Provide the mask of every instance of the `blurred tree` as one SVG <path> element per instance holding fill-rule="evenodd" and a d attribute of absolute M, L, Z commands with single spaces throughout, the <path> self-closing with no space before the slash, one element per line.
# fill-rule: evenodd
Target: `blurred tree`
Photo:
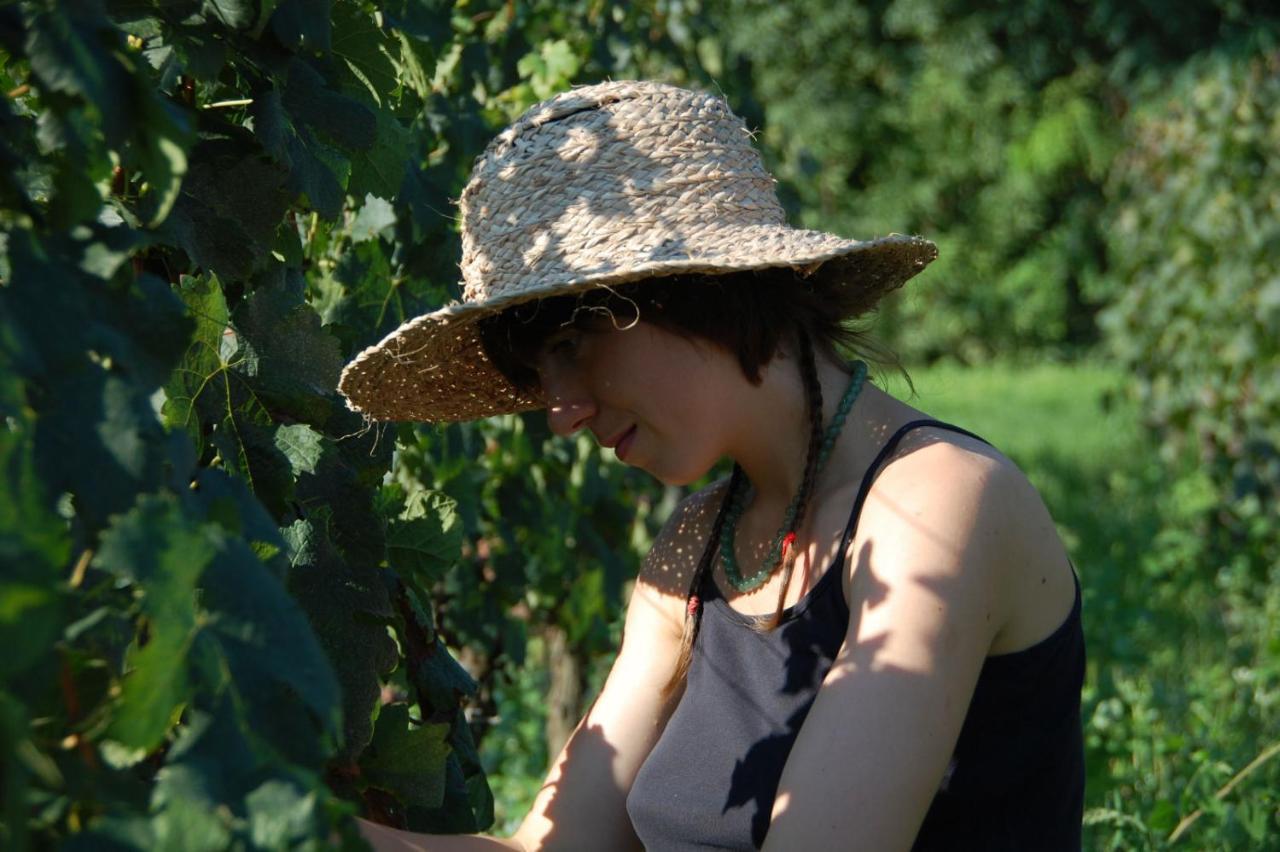
<path fill-rule="evenodd" d="M 1145 825 L 1172 841 L 1188 834 L 1191 847 L 1268 849 L 1275 839 L 1280 789 L 1280 647 L 1275 640 L 1280 617 L 1280 119 L 1280 53 L 1272 41 L 1259 47 L 1211 52 L 1195 58 L 1133 110 L 1108 191 L 1113 200 L 1106 224 L 1117 298 L 1101 317 L 1110 350 L 1131 373 L 1143 413 L 1176 479 L 1160 497 L 1165 522 L 1140 566 L 1152 583 L 1151 606 L 1158 611 L 1181 613 L 1185 626 L 1214 651 L 1191 667 L 1167 634 L 1152 644 L 1144 681 L 1163 668 L 1176 674 L 1163 688 L 1132 690 L 1123 698 L 1133 706 L 1134 724 L 1117 727 L 1108 779 L 1112 791 L 1133 790 L 1153 806 Z M 1170 778 L 1152 778 L 1132 756 L 1143 732 L 1170 754 Z M 1169 789 L 1192 791 L 1173 799 Z"/>
<path fill-rule="evenodd" d="M 1280 15 L 1266 3 L 1200 2 L 1185 15 L 1168 15 L 1159 4 L 974 3 L 951 0 L 762 3 L 757 0 L 708 0 L 702 11 L 714 25 L 700 46 L 710 72 L 726 74 L 726 86 L 746 78 L 751 90 L 729 89 L 746 114 L 761 120 L 768 158 L 784 184 L 785 197 L 804 224 L 861 237 L 893 231 L 924 233 L 939 242 L 941 259 L 900 298 L 884 303 L 881 332 L 901 354 L 915 361 L 949 356 L 968 361 L 1001 354 L 1077 351 L 1097 341 L 1096 313 L 1110 297 L 1103 221 L 1105 177 L 1122 142 L 1121 119 L 1149 74 L 1161 74 L 1194 52 L 1255 28 L 1280 32 Z"/>
<path fill-rule="evenodd" d="M 1104 316 L 1112 349 L 1135 374 L 1144 411 L 1171 459 L 1189 456 L 1217 491 L 1209 528 L 1222 531 L 1217 556 L 1225 561 L 1247 552 L 1260 580 L 1280 558 L 1280 384 L 1280 123 L 1280 51 L 1247 56 L 1213 55 L 1189 64 L 1170 91 L 1149 101 L 1130 124 L 1130 143 L 1116 167 L 1110 246 L 1121 295 Z"/>

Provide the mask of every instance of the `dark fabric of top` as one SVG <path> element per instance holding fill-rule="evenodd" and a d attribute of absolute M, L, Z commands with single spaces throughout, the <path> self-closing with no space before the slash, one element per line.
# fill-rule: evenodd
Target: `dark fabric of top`
<path fill-rule="evenodd" d="M 704 611 L 683 697 L 635 780 L 626 804 L 637 834 L 648 850 L 758 849 L 764 841 L 781 772 L 814 698 L 842 643 L 850 617 L 842 589 L 843 561 L 872 481 L 908 430 L 929 426 L 977 436 L 939 421 L 921 420 L 905 424 L 884 447 L 863 478 L 837 559 L 798 603 L 784 612 L 783 623 L 770 634 L 752 631 L 748 618 L 730 607 L 711 577 L 703 585 Z M 1084 778 L 1080 699 L 1085 663 L 1079 581 L 1069 617 L 1048 637 L 1028 649 L 985 659 L 951 761 L 917 836 L 914 850 L 1076 850 L 1080 849 Z M 848 849 L 861 848 L 857 837 L 849 837 Z"/>

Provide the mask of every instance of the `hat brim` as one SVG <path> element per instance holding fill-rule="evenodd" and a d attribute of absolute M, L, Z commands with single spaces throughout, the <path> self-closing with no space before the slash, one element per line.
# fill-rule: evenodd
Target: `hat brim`
<path fill-rule="evenodd" d="M 719 274 L 777 267 L 799 268 L 855 288 L 865 295 L 852 317 L 869 311 L 883 295 L 901 286 L 938 256 L 934 244 L 920 237 L 897 235 L 866 241 L 849 240 L 825 233 L 770 225 L 744 226 L 731 226 L 735 239 L 715 241 L 717 249 L 678 257 L 662 256 L 643 263 L 629 257 L 624 268 L 611 268 L 607 259 L 596 268 L 579 270 L 552 283 L 480 302 L 456 303 L 410 320 L 356 356 L 344 369 L 338 385 L 350 408 L 371 420 L 459 422 L 543 408 L 544 401 L 511 385 L 487 357 L 475 323 L 514 306 L 542 298 L 572 294 L 647 278 L 692 273 Z"/>

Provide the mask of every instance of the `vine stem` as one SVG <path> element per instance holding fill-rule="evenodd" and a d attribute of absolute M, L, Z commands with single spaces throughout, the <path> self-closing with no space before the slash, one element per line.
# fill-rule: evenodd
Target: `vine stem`
<path fill-rule="evenodd" d="M 1215 794 L 1215 798 L 1221 802 L 1235 787 L 1267 761 L 1280 752 L 1280 741 L 1268 747 L 1246 766 L 1238 772 L 1221 788 Z M 1203 815 L 1203 808 L 1198 808 L 1181 820 L 1167 840 L 1171 844 L 1175 842 Z"/>
<path fill-rule="evenodd" d="M 89 564 L 94 554 L 93 549 L 86 549 L 78 559 L 69 582 L 72 588 L 78 588 L 82 583 Z"/>
<path fill-rule="evenodd" d="M 80 704 L 78 694 L 69 664 L 64 656 L 61 662 L 59 673 L 59 681 L 68 715 L 69 726 L 74 726 L 80 719 Z M 98 765 L 95 752 L 89 742 L 74 732 L 65 741 L 69 747 L 77 748 L 85 764 L 92 769 L 96 769 Z"/>
<path fill-rule="evenodd" d="M 239 107 L 251 105 L 253 101 L 252 97 L 247 99 L 238 99 L 219 101 L 203 105 L 203 109 L 215 109 L 222 108 Z"/>

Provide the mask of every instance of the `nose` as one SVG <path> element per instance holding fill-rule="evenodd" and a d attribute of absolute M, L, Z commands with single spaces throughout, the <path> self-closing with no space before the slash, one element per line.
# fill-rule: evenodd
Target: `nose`
<path fill-rule="evenodd" d="M 554 375 L 557 371 L 549 371 L 542 376 L 542 385 L 547 405 L 546 409 L 549 428 L 557 435 L 567 437 L 585 427 L 597 412 L 597 406 L 592 396 L 581 382 L 564 375 Z"/>

